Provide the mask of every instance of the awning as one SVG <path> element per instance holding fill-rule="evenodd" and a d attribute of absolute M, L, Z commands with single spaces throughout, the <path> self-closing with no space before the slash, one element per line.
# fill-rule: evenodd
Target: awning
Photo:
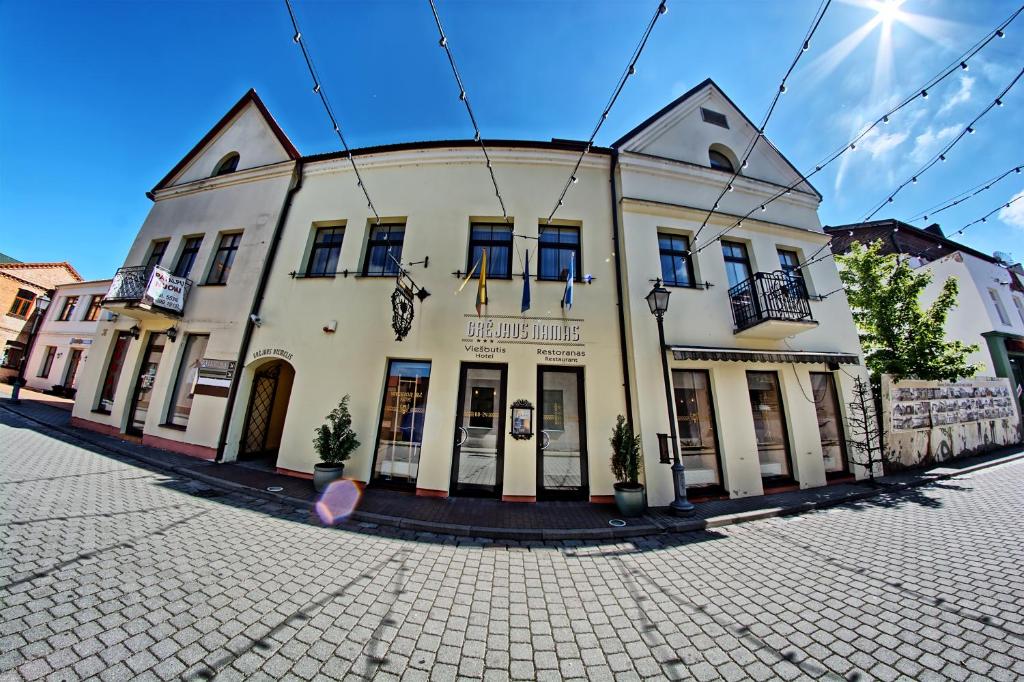
<path fill-rule="evenodd" d="M 825 364 L 829 363 L 846 364 L 859 364 L 859 357 L 855 354 L 821 351 L 782 351 L 747 349 L 686 346 L 669 346 L 675 360 L 696 360 L 787 363 L 806 363 Z"/>

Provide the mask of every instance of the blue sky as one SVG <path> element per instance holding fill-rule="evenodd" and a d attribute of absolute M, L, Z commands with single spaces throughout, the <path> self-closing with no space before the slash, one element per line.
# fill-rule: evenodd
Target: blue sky
<path fill-rule="evenodd" d="M 151 205 L 144 195 L 248 88 L 254 86 L 298 148 L 308 154 L 336 149 L 336 142 L 309 84 L 282 2 L 20 2 L 0 0 L 0 251 L 22 260 L 70 260 L 86 278 L 108 277 L 118 267 Z M 498 2 L 439 0 L 439 8 L 485 137 L 585 139 L 656 4 L 655 0 Z M 877 13 L 868 0 L 834 1 L 769 125 L 768 137 L 804 171 L 852 136 L 861 121 L 873 118 L 943 67 L 1016 9 L 1018 0 L 906 0 L 886 42 L 879 23 L 862 29 Z M 472 136 L 456 93 L 426 0 L 359 2 L 294 2 L 328 92 L 352 146 Z M 657 25 L 639 65 L 597 141 L 606 144 L 709 75 L 753 119 L 759 121 L 818 4 L 818 0 L 669 0 L 670 11 Z M 813 179 L 825 197 L 820 212 L 823 224 L 857 221 L 988 104 L 1024 64 L 1024 16 L 1020 17 L 963 72 L 900 115 L 849 157 Z M 1024 161 L 1024 81 L 950 155 L 878 216 L 903 219 Z M 1008 215 L 968 229 L 961 241 L 983 251 L 1004 250 L 1024 260 L 1024 199 Z M 1024 172 L 939 216 L 949 233 L 1024 191 Z"/>

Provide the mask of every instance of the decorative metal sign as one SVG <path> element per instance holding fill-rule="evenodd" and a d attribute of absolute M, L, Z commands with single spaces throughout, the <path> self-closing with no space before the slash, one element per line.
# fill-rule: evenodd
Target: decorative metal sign
<path fill-rule="evenodd" d="M 407 279 L 400 276 L 396 280 L 396 287 L 391 297 L 393 313 L 392 325 L 397 341 L 402 341 L 411 330 L 414 313 L 413 298 L 414 292 L 412 283 L 403 280 Z"/>
<path fill-rule="evenodd" d="M 534 407 L 530 401 L 524 399 L 520 399 L 513 402 L 511 406 L 512 425 L 510 434 L 513 438 L 521 440 L 529 440 L 533 435 L 533 419 Z"/>

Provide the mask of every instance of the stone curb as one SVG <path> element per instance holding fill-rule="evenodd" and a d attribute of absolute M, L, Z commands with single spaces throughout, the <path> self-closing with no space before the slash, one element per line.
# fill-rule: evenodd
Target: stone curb
<path fill-rule="evenodd" d="M 766 509 L 728 514 L 702 519 L 685 519 L 668 523 L 646 515 L 638 525 L 616 528 L 576 529 L 494 528 L 432 522 L 358 511 L 353 512 L 349 518 L 334 526 L 359 532 L 372 527 L 384 526 L 424 534 L 520 541 L 604 540 L 698 531 L 777 517 L 789 516 L 833 507 L 890 493 L 911 489 L 1022 459 L 1023 451 L 960 469 L 936 473 L 925 473 L 915 480 L 895 482 L 878 481 L 879 488 L 853 492 L 826 500 L 801 502 Z M 187 467 L 172 465 L 162 460 L 93 440 L 82 434 L 80 429 L 52 425 L 13 408 L 8 404 L 0 404 L 6 410 L 32 422 L 113 453 L 143 462 L 152 467 L 206 483 L 214 487 L 296 507 L 314 513 L 315 503 L 288 495 L 240 484 Z"/>

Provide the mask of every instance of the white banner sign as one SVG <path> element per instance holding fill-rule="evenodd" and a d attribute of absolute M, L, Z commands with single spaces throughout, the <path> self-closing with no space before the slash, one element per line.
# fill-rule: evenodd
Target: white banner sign
<path fill-rule="evenodd" d="M 173 276 L 171 272 L 159 266 L 155 266 L 146 291 L 145 299 L 150 303 L 179 313 L 183 311 L 187 282 L 186 278 Z"/>

